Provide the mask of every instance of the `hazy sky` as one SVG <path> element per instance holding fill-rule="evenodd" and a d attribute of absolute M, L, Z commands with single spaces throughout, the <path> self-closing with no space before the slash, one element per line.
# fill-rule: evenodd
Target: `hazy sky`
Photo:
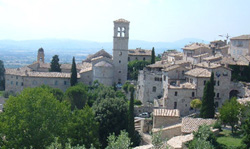
<path fill-rule="evenodd" d="M 227 33 L 231 36 L 237 36 L 243 34 L 250 34 L 250 0 L 0 0 L 0 39 L 7 39 L 22 40 L 33 39 L 56 38 L 61 38 L 85 40 L 105 42 L 103 41 L 112 41 L 113 31 L 113 21 L 120 18 L 123 18 L 130 21 L 130 39 L 135 40 L 158 41 L 173 41 L 185 38 L 197 38 L 205 40 L 210 40 L 221 39 L 218 35 Z"/>

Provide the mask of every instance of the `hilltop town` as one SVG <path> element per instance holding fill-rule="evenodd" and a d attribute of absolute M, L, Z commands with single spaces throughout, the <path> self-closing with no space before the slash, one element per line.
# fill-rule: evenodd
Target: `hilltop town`
<path fill-rule="evenodd" d="M 119 19 L 114 21 L 113 47 L 113 55 L 111 55 L 103 49 L 89 56 L 80 63 L 76 64 L 77 76 L 78 83 L 82 83 L 90 86 L 96 81 L 106 86 L 114 86 L 123 91 L 126 96 L 130 99 L 129 94 L 124 92 L 122 86 L 127 83 L 135 85 L 135 99 L 139 100 L 142 104 L 134 108 L 135 120 L 135 129 L 140 132 L 142 139 L 141 147 L 136 148 L 152 148 L 152 139 L 148 132 L 156 133 L 161 131 L 161 137 L 169 140 L 164 144 L 171 148 L 186 148 L 185 144 L 194 138 L 192 132 L 197 131 L 202 124 L 213 125 L 217 120 L 212 118 L 208 119 L 198 118 L 194 117 L 201 112 L 190 105 L 191 102 L 196 99 L 202 100 L 204 96 L 204 90 L 213 73 L 214 76 L 214 105 L 217 115 L 219 110 L 227 100 L 236 97 L 240 104 L 250 101 L 250 88 L 248 72 L 250 61 L 250 35 L 242 35 L 228 39 L 212 41 L 208 44 L 200 43 L 192 43 L 182 48 L 183 52 L 175 50 L 167 50 L 161 54 L 161 59 L 151 64 L 147 65 L 139 72 L 137 80 L 128 80 L 128 63 L 132 61 L 150 61 L 152 57 L 152 50 L 147 50 L 140 48 L 132 49 L 128 49 L 129 41 L 129 28 L 130 22 L 124 19 Z M 29 65 L 19 68 L 5 70 L 5 92 L 20 93 L 26 88 L 33 88 L 45 85 L 62 90 L 64 93 L 71 85 L 70 81 L 72 68 L 72 64 L 60 64 L 61 72 L 50 72 L 50 63 L 45 63 L 46 49 L 39 48 L 37 54 L 37 61 Z M 219 130 L 213 130 L 215 134 Z"/>

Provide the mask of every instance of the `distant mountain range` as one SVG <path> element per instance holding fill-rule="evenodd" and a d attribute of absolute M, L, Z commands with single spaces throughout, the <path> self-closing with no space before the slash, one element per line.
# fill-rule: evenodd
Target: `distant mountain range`
<path fill-rule="evenodd" d="M 59 54 L 61 53 L 65 54 L 69 53 L 73 53 L 90 54 L 100 50 L 101 49 L 105 49 L 107 52 L 112 53 L 113 42 L 99 42 L 82 40 L 60 39 L 44 39 L 42 40 L 25 40 L 21 41 L 9 40 L 0 40 L 0 51 L 7 52 L 9 51 L 14 52 L 36 52 L 42 46 L 46 53 L 50 53 L 51 54 L 55 53 Z M 161 53 L 169 49 L 175 49 L 179 50 L 187 44 L 189 44 L 193 42 L 199 42 L 208 43 L 208 41 L 206 41 L 199 39 L 191 38 L 188 38 L 180 40 L 173 42 L 151 42 L 139 40 L 129 40 L 129 49 L 141 48 L 144 49 L 152 49 L 152 47 L 155 47 L 156 53 Z"/>

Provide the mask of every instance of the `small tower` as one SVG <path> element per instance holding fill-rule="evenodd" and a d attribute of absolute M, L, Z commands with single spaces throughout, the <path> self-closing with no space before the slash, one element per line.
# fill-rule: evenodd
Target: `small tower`
<path fill-rule="evenodd" d="M 45 63 L 44 62 L 44 52 L 43 48 L 39 48 L 37 56 L 37 62 Z"/>
<path fill-rule="evenodd" d="M 113 46 L 113 55 L 114 73 L 114 82 L 118 84 L 124 84 L 127 79 L 128 63 L 128 50 L 129 32 L 129 24 L 130 22 L 124 19 L 119 19 L 114 21 L 114 27 Z"/>

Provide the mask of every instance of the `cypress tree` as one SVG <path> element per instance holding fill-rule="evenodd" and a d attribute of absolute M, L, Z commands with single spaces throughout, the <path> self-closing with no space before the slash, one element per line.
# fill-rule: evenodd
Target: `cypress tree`
<path fill-rule="evenodd" d="M 134 142 L 135 131 L 134 118 L 134 87 L 133 85 L 129 85 L 130 97 L 131 95 L 129 105 L 129 109 L 128 114 L 129 112 L 128 123 L 128 130 L 129 136 L 132 142 Z"/>
<path fill-rule="evenodd" d="M 4 64 L 2 60 L 0 60 L 0 90 L 4 90 L 5 88 L 5 79 L 4 74 L 5 76 L 5 71 Z"/>
<path fill-rule="evenodd" d="M 73 57 L 71 71 L 71 76 L 70 80 L 71 86 L 73 86 L 77 84 L 77 73 L 75 61 L 75 57 Z"/>
<path fill-rule="evenodd" d="M 151 54 L 151 64 L 154 64 L 155 62 L 155 51 L 153 46 Z"/>
<path fill-rule="evenodd" d="M 202 102 L 201 110 L 200 112 L 200 116 L 203 118 L 214 118 L 215 111 L 214 98 L 215 95 L 214 90 L 214 73 L 212 73 L 210 79 L 206 84 L 204 88 Z"/>
<path fill-rule="evenodd" d="M 52 72 L 61 72 L 60 64 L 59 63 L 59 59 L 58 55 L 54 55 L 50 64 L 50 68 L 49 71 Z"/>

